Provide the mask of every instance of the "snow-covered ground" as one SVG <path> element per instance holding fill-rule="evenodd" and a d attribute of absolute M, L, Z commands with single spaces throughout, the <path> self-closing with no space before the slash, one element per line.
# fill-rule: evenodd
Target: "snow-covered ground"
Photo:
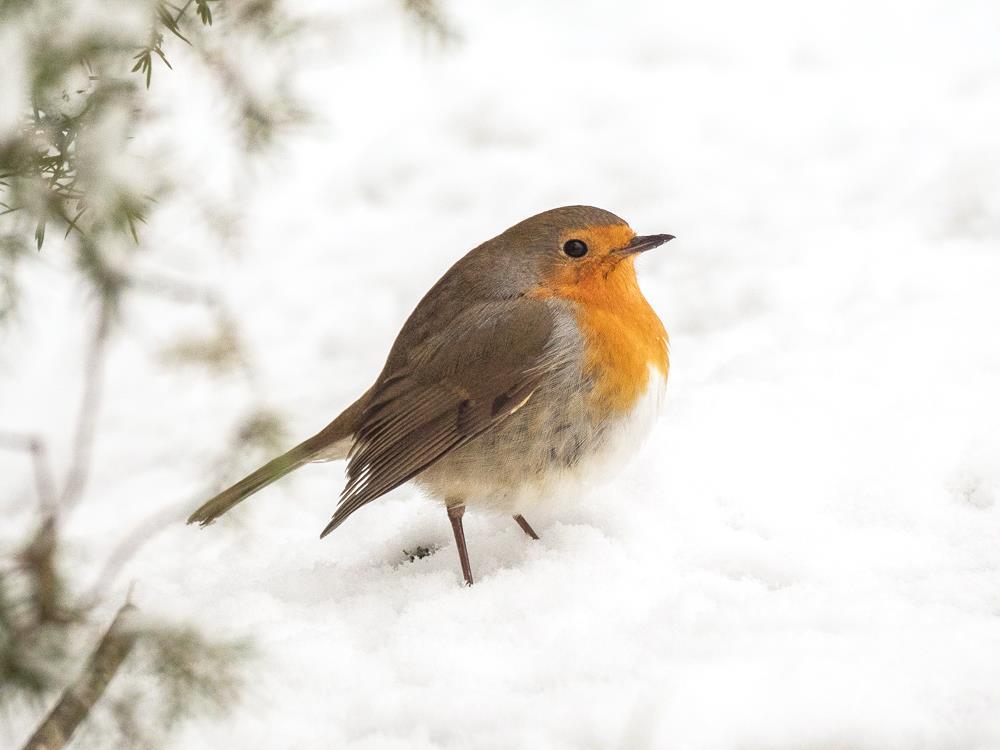
<path fill-rule="evenodd" d="M 343 463 L 310 466 L 259 495 L 207 531 L 174 524 L 141 551 L 117 581 L 121 593 L 134 578 L 143 610 L 200 624 L 219 636 L 253 636 L 259 649 L 247 695 L 230 718 L 193 721 L 172 738 L 171 748 L 919 748 L 1000 748 L 1000 8 L 995 1 L 890 2 L 541 3 L 517 0 L 446 7 L 465 41 L 442 52 L 397 20 L 395 4 L 340 8 L 328 49 L 299 81 L 325 117 L 284 150 L 255 190 L 238 257 L 205 246 L 206 233 L 169 205 L 150 229 L 161 268 L 217 289 L 238 315 L 259 375 L 254 382 L 162 368 L 157 353 L 200 319 L 188 309 L 144 298 L 114 343 L 90 490 L 69 528 L 78 580 L 92 581 L 108 547 L 154 510 L 194 497 L 241 410 L 261 393 L 286 416 L 295 440 L 317 430 L 372 381 L 401 322 L 429 285 L 464 251 L 533 212 L 568 203 L 594 203 L 624 216 L 639 233 L 671 232 L 679 239 L 641 259 L 640 281 L 671 333 L 672 369 L 664 415 L 640 456 L 610 484 L 558 502 L 529 518 L 543 539 L 532 544 L 509 519 L 466 514 L 476 586 L 463 588 L 448 524 L 441 508 L 405 486 L 360 512 L 328 539 L 317 540 L 341 489 Z M 0 356 L 0 413 L 4 427 L 41 429 L 60 460 L 78 385 L 80 288 L 47 271 L 32 270 L 41 284 Z M 19 457 L 0 455 L 3 497 L 30 502 L 31 471 Z M 188 164 L 213 180 L 211 161 L 192 141 Z M 422 545 L 441 549 L 411 564 L 402 552 Z M 0 738 L 23 737 L 27 719 L 0 728 Z"/>

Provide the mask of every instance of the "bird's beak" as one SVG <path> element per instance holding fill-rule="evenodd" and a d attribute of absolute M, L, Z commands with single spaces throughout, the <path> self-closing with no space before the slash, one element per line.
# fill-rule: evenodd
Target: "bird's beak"
<path fill-rule="evenodd" d="M 622 255 L 631 255 L 641 253 L 661 245 L 673 239 L 675 236 L 668 234 L 656 234 L 658 235 L 636 236 L 624 247 L 617 252 Z"/>

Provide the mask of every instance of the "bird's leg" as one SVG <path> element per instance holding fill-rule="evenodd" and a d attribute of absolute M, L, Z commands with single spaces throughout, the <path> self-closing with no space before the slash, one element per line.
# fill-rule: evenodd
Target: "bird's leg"
<path fill-rule="evenodd" d="M 534 540 L 539 540 L 539 537 L 524 517 L 518 514 L 513 517 L 525 534 Z"/>
<path fill-rule="evenodd" d="M 465 510 L 464 504 L 448 506 L 447 511 L 453 530 L 460 559 L 462 570 L 466 585 L 470 586 L 474 583 L 467 549 L 462 520 Z"/>

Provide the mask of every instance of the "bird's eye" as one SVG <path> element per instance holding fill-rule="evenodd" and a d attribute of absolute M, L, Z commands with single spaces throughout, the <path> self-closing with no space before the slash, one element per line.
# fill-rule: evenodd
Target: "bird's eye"
<path fill-rule="evenodd" d="M 583 241 L 575 239 L 571 239 L 564 244 L 563 249 L 566 255 L 575 258 L 583 257 L 588 251 L 588 247 Z"/>

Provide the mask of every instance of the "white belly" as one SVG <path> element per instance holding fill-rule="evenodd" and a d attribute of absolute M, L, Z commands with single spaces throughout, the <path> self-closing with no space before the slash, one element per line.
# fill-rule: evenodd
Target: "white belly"
<path fill-rule="evenodd" d="M 617 471 L 634 456 L 657 416 L 663 399 L 665 380 L 659 370 L 652 367 L 646 391 L 628 413 L 618 413 L 597 424 L 591 422 L 588 393 L 579 388 L 579 382 L 555 385 L 550 392 L 529 400 L 524 406 L 494 429 L 450 453 L 415 478 L 416 483 L 437 499 L 452 504 L 460 502 L 470 506 L 489 508 L 502 513 L 519 513 L 538 504 L 579 493 L 581 486 L 600 483 L 614 477 Z M 564 391 L 566 385 L 575 386 L 574 395 L 567 398 L 553 395 Z"/>
<path fill-rule="evenodd" d="M 468 498 L 468 505 L 484 505 L 505 513 L 526 513 L 540 504 L 567 499 L 587 487 L 603 484 L 610 480 L 636 455 L 660 414 L 665 394 L 666 380 L 658 369 L 651 368 L 647 390 L 630 411 L 613 417 L 604 425 L 599 438 L 581 454 L 579 461 L 570 467 L 555 467 L 538 477 L 525 476 L 523 482 L 514 486 L 498 487 L 494 492 L 482 492 Z"/>

